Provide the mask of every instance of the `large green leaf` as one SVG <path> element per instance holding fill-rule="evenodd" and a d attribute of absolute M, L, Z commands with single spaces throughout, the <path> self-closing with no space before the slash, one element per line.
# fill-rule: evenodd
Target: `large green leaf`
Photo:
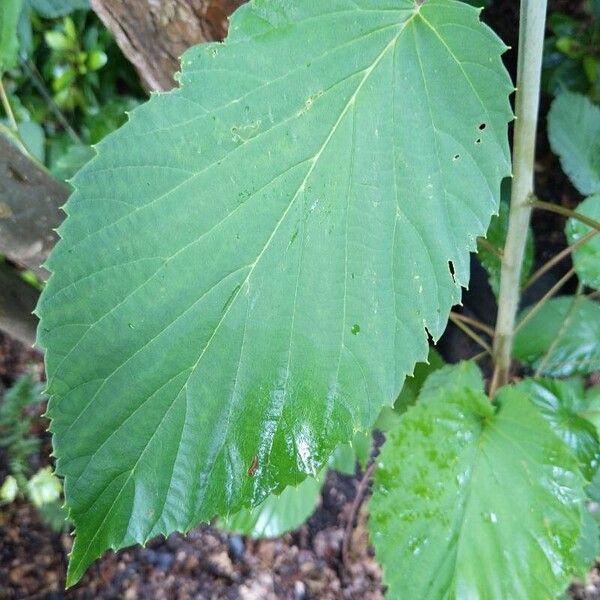
<path fill-rule="evenodd" d="M 504 600 L 508 598 L 554 598 L 569 582 L 572 575 L 581 570 L 584 553 L 581 544 L 585 481 L 572 454 L 521 391 L 505 387 L 498 396 L 501 406 L 497 414 L 482 391 L 453 385 L 444 390 L 440 371 L 432 376 L 439 379 L 438 393 L 429 395 L 403 415 L 401 425 L 389 434 L 380 455 L 370 507 L 370 532 L 383 570 L 389 598 L 407 598 L 406 591 L 410 589 L 410 597 L 430 600 L 480 598 Z"/>
<path fill-rule="evenodd" d="M 60 240 L 47 264 L 53 272 L 40 304 L 39 344 L 45 347 L 54 445 L 77 535 L 69 569 L 68 583 L 76 581 L 91 561 L 109 547 L 121 547 L 259 502 L 268 494 L 318 471 L 336 446 L 372 424 L 382 406 L 394 402 L 406 374 L 427 355 L 427 332 L 438 339 L 469 275 L 469 252 L 497 209 L 500 181 L 509 171 L 505 124 L 511 117 L 507 95 L 513 89 L 499 58 L 505 47 L 478 19 L 478 10 L 450 0 L 433 0 L 423 4 L 408 0 L 254 0 L 234 13 L 227 43 L 194 47 L 182 57 L 181 89 L 156 96 L 131 114 L 130 122 L 97 146 L 97 156 L 77 174 Z"/>
<path fill-rule="evenodd" d="M 567 380 L 539 379 L 541 380 L 526 379 L 515 387 L 525 393 L 548 422 L 555 433 L 565 442 L 579 462 L 583 474 L 589 482 L 594 476 L 600 462 L 600 455 L 597 431 L 595 425 L 581 414 L 587 407 L 582 379 Z"/>
<path fill-rule="evenodd" d="M 600 235 L 596 234 L 587 241 L 573 251 L 573 260 L 575 269 L 580 280 L 586 285 L 600 290 Z M 578 220 L 571 218 L 567 223 L 565 232 L 570 245 L 594 231 L 591 227 Z M 577 208 L 577 212 L 595 220 L 600 222 L 600 193 L 586 198 Z"/>
<path fill-rule="evenodd" d="M 256 507 L 251 509 L 243 509 L 237 513 L 223 518 L 218 521 L 218 526 L 228 531 L 239 533 L 254 538 L 271 538 L 280 536 L 287 532 L 297 528 L 305 522 L 314 511 L 320 496 L 324 475 L 317 478 L 308 477 L 296 487 L 287 487 L 279 496 L 272 494 Z"/>
<path fill-rule="evenodd" d="M 553 150 L 560 158 L 563 169 L 569 176 L 576 188 L 585 196 L 600 191 L 600 108 L 592 104 L 586 96 L 564 91 L 554 101 L 548 116 L 548 132 L 551 145 Z"/>
<path fill-rule="evenodd" d="M 563 377 L 579 373 L 583 374 L 592 373 L 600 369 L 600 304 L 581 296 L 577 297 L 566 296 L 549 300 L 516 334 L 513 353 L 515 358 L 531 366 L 545 376 Z"/>
<path fill-rule="evenodd" d="M 2 0 L 0 3 L 0 76 L 8 69 L 13 67 L 16 62 L 18 51 L 18 47 L 17 26 L 22 4 L 22 0 Z"/>

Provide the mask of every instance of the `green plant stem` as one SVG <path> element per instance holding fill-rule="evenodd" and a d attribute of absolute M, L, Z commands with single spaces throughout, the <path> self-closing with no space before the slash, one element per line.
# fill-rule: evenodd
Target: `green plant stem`
<path fill-rule="evenodd" d="M 18 127 L 11 107 L 1 78 L 0 79 L 0 98 L 2 105 L 7 117 L 11 127 L 15 133 L 18 133 Z"/>
<path fill-rule="evenodd" d="M 521 0 L 520 16 L 519 49 L 516 100 L 516 118 L 513 143 L 513 177 L 508 232 L 502 259 L 499 299 L 499 306 L 493 352 L 495 366 L 490 388 L 491 398 L 498 386 L 506 384 L 509 378 L 516 317 L 520 296 L 520 280 L 532 207 L 529 200 L 533 192 L 535 148 L 540 92 L 541 72 L 547 0 Z"/>
<path fill-rule="evenodd" d="M 552 298 L 575 273 L 574 269 L 572 267 L 564 276 L 555 283 L 533 307 L 521 320 L 515 328 L 514 331 L 516 333 L 539 311 L 548 300 Z"/>
<path fill-rule="evenodd" d="M 549 260 L 534 273 L 529 278 L 522 288 L 523 291 L 528 288 L 543 275 L 563 259 L 568 256 L 575 250 L 586 243 L 591 239 L 600 233 L 600 231 L 592 230 L 578 240 L 564 249 Z"/>
<path fill-rule="evenodd" d="M 546 202 L 533 198 L 528 202 L 532 207 L 537 208 L 565 216 L 579 221 L 600 232 L 600 222 L 597 221 L 570 209 L 548 202 Z"/>

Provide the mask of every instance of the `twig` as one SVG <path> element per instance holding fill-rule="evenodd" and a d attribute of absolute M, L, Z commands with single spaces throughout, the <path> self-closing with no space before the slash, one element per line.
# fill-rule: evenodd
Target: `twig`
<path fill-rule="evenodd" d="M 477 244 L 483 248 L 487 250 L 499 258 L 502 258 L 503 251 L 492 244 L 485 238 L 481 237 L 477 237 Z"/>
<path fill-rule="evenodd" d="M 492 350 L 491 346 L 476 333 L 467 325 L 454 315 L 456 314 L 450 313 L 449 317 L 450 321 L 485 350 L 491 354 Z"/>
<path fill-rule="evenodd" d="M 82 140 L 69 123 L 64 115 L 56 104 L 54 100 L 46 88 L 41 77 L 34 64 L 22 59 L 21 63 L 24 69 L 27 71 L 32 83 L 54 114 L 56 118 L 74 142 L 78 144 L 83 144 Z"/>
<path fill-rule="evenodd" d="M 373 461 L 368 465 L 358 486 L 356 495 L 352 504 L 348 521 L 344 532 L 344 536 L 342 544 L 342 561 L 345 568 L 349 571 L 350 563 L 349 554 L 352 536 L 357 516 L 369 486 L 370 482 L 376 463 Z"/>
<path fill-rule="evenodd" d="M 0 77 L 0 98 L 2 105 L 7 117 L 10 124 L 11 128 L 14 132 L 18 134 L 18 127 L 9 101 L 4 87 Z"/>
<path fill-rule="evenodd" d="M 482 331 L 491 337 L 495 336 L 494 335 L 494 329 L 481 321 L 472 317 L 458 313 L 452 311 L 450 314 L 454 317 Z"/>
<path fill-rule="evenodd" d="M 548 202 L 541 201 L 534 198 L 529 201 L 529 203 L 532 207 L 537 208 L 565 216 L 579 221 L 600 232 L 600 222 L 590 218 L 577 212 L 561 206 Z"/>
<path fill-rule="evenodd" d="M 583 290 L 583 286 L 580 281 L 575 295 L 574 296 L 557 334 L 547 350 L 535 371 L 534 376 L 536 379 L 540 376 L 544 368 L 566 329 L 568 328 L 573 315 L 574 310 Z"/>
<path fill-rule="evenodd" d="M 560 279 L 546 293 L 520 321 L 516 326 L 514 330 L 516 334 L 543 306 L 548 300 L 552 298 L 575 273 L 575 270 L 572 268 Z"/>
<path fill-rule="evenodd" d="M 528 288 L 543 275 L 558 263 L 570 254 L 580 246 L 584 244 L 600 233 L 598 230 L 592 230 L 575 242 L 564 249 L 549 260 L 534 273 L 530 277 L 524 285 L 522 291 Z"/>

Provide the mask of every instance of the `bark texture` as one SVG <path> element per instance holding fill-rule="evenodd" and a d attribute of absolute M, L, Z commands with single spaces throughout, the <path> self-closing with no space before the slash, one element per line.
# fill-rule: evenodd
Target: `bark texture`
<path fill-rule="evenodd" d="M 0 133 L 0 253 L 13 262 L 34 272 L 42 279 L 46 279 L 49 273 L 41 266 L 58 238 L 54 230 L 62 221 L 65 215 L 59 208 L 66 202 L 69 192 L 67 187 L 50 176 L 48 172 L 20 149 L 18 143 Z M 0 328 L 16 339 L 30 346 L 34 344 L 37 319 L 32 313 L 37 302 L 38 294 L 37 290 L 23 281 L 15 270 L 6 264 L 0 264 Z"/>
<path fill-rule="evenodd" d="M 22 280 L 16 272 L 6 264 L 0 264 L 0 329 L 6 332 L 13 338 L 22 342 L 28 346 L 33 346 L 36 334 L 37 318 L 32 314 L 39 295 L 36 289 Z"/>
<path fill-rule="evenodd" d="M 17 145 L 4 135 L 0 135 L 0 255 L 4 255 L 13 262 L 31 270 L 43 279 L 47 278 L 48 272 L 41 267 L 57 239 L 54 229 L 58 227 L 64 218 L 64 213 L 59 209 L 67 200 L 69 192 L 67 187 L 53 178 L 47 171 L 29 158 Z"/>
<path fill-rule="evenodd" d="M 91 5 L 105 25 L 113 34 L 122 51 L 138 71 L 146 87 L 154 91 L 166 91 L 176 86 L 173 76 L 179 69 L 179 58 L 186 49 L 198 43 L 223 39 L 227 32 L 227 18 L 245 0 L 133 0 L 125 2 L 121 0 L 91 0 Z"/>

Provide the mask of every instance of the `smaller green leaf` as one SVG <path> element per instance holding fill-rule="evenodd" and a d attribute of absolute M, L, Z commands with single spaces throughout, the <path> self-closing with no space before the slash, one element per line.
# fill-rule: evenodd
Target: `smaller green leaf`
<path fill-rule="evenodd" d="M 101 68 L 106 64 L 107 60 L 107 56 L 104 52 L 97 50 L 93 50 L 88 54 L 86 64 L 88 69 L 91 71 L 99 70 Z"/>
<path fill-rule="evenodd" d="M 381 451 L 370 507 L 370 532 L 388 589 L 388 598 L 406 598 L 406 590 L 410 590 L 410 597 L 432 600 L 455 598 L 484 598 L 488 600 L 504 600 L 508 598 L 553 598 L 565 588 L 573 575 L 582 572 L 587 563 L 589 552 L 582 538 L 585 481 L 570 450 L 552 430 L 522 390 L 504 387 L 497 396 L 500 408 L 497 413 L 482 391 L 459 383 L 477 377 L 475 371 L 461 364 L 456 370 L 445 368 L 430 377 L 438 382 L 403 415 L 401 425 L 391 432 Z M 449 387 L 440 385 L 445 378 Z"/>
<path fill-rule="evenodd" d="M 356 466 L 356 455 L 353 447 L 349 444 L 340 444 L 331 456 L 329 462 L 329 468 L 345 475 L 354 475 Z"/>
<path fill-rule="evenodd" d="M 588 481 L 592 480 L 597 470 L 600 459 L 600 451 L 598 435 L 594 424 L 580 414 L 585 408 L 584 388 L 582 379 L 567 381 L 548 379 L 526 379 L 515 387 L 524 392 L 538 409 L 554 431 L 571 450 L 580 465 L 582 472 Z"/>
<path fill-rule="evenodd" d="M 600 386 L 594 386 L 596 387 L 589 388 L 586 393 L 586 407 L 581 413 L 584 417 L 594 424 L 600 436 Z"/>
<path fill-rule="evenodd" d="M 73 44 L 71 40 L 64 34 L 58 31 L 51 30 L 44 33 L 44 39 L 49 48 L 53 50 L 60 51 L 65 51 L 73 48 Z"/>
<path fill-rule="evenodd" d="M 548 116 L 548 133 L 551 146 L 554 153 L 558 155 L 563 169 L 577 189 L 584 195 L 589 195 L 600 191 L 600 108 L 596 106 L 584 95 L 565 91 L 558 96 L 554 101 Z"/>
<path fill-rule="evenodd" d="M 53 175 L 60 180 L 66 181 L 72 178 L 76 172 L 94 157 L 95 153 L 94 149 L 88 146 L 81 144 L 73 144 L 68 147 L 66 151 L 58 156 L 50 168 Z"/>
<path fill-rule="evenodd" d="M 33 121 L 23 121 L 18 124 L 18 130 L 20 139 L 30 154 L 43 165 L 45 156 L 45 134 L 43 128 L 37 123 Z"/>
<path fill-rule="evenodd" d="M 278 537 L 289 531 L 294 530 L 307 520 L 314 511 L 320 496 L 320 492 L 324 481 L 324 472 L 316 478 L 308 477 L 296 487 L 288 487 L 279 495 L 271 494 L 263 502 L 253 509 L 245 509 L 218 520 L 218 527 L 225 530 L 245 535 L 254 538 L 271 538 Z"/>
<path fill-rule="evenodd" d="M 450 391 L 454 392 L 458 390 L 469 389 L 478 393 L 484 394 L 485 385 L 482 374 L 476 363 L 468 361 L 463 362 L 451 365 L 446 365 L 439 369 L 428 377 L 423 386 L 418 397 L 419 403 L 428 402 L 442 397 Z"/>
<path fill-rule="evenodd" d="M 600 369 L 600 304 L 581 296 L 576 297 L 564 296 L 549 300 L 516 334 L 513 352 L 513 357 L 539 371 L 540 376 L 565 377 L 579 373 L 584 374 L 592 373 Z"/>
<path fill-rule="evenodd" d="M 18 493 L 18 485 L 17 481 L 14 476 L 8 474 L 0 487 L 0 504 L 6 503 L 10 503 L 14 501 Z"/>
<path fill-rule="evenodd" d="M 385 433 L 396 425 L 399 421 L 400 415 L 405 412 L 407 408 L 415 404 L 419 393 L 428 376 L 435 371 L 443 367 L 445 363 L 442 357 L 434 348 L 430 348 L 427 362 L 417 363 L 412 376 L 408 376 L 405 380 L 401 391 L 395 402 L 393 407 L 384 407 L 381 411 L 373 427 L 374 429 Z"/>
<path fill-rule="evenodd" d="M 501 202 L 498 215 L 492 218 L 486 237 L 487 241 L 494 247 L 500 250 L 504 249 L 508 229 L 509 211 L 509 206 L 507 202 Z M 477 255 L 481 263 L 488 273 L 488 279 L 494 295 L 498 298 L 500 283 L 501 258 L 489 249 L 479 245 Z M 521 285 L 523 285 L 530 274 L 534 258 L 534 243 L 532 230 L 529 227 L 522 268 L 521 279 Z"/>
<path fill-rule="evenodd" d="M 5 71 L 11 68 L 15 65 L 18 53 L 18 46 L 17 27 L 22 6 L 22 0 L 2 0 L 0 3 L 0 75 Z"/>
<path fill-rule="evenodd" d="M 365 469 L 370 459 L 373 445 L 372 435 L 364 433 L 359 431 L 355 433 L 351 443 L 339 445 L 332 455 L 329 462 L 330 468 L 344 474 L 351 475 L 355 474 L 356 465 L 357 461 L 361 469 Z"/>
<path fill-rule="evenodd" d="M 53 503 L 59 500 L 62 490 L 61 482 L 53 472 L 51 467 L 46 467 L 39 470 L 29 481 L 27 487 L 28 496 L 33 504 L 37 507 L 43 506 L 44 504 Z"/>
<path fill-rule="evenodd" d="M 596 235 L 573 251 L 573 261 L 576 272 L 581 282 L 588 286 L 596 289 L 600 289 L 600 235 Z M 591 227 L 578 220 L 571 218 L 567 222 L 565 231 L 569 244 L 572 244 L 594 231 Z M 600 193 L 587 198 L 577 207 L 577 211 L 583 215 L 600 222 Z"/>

